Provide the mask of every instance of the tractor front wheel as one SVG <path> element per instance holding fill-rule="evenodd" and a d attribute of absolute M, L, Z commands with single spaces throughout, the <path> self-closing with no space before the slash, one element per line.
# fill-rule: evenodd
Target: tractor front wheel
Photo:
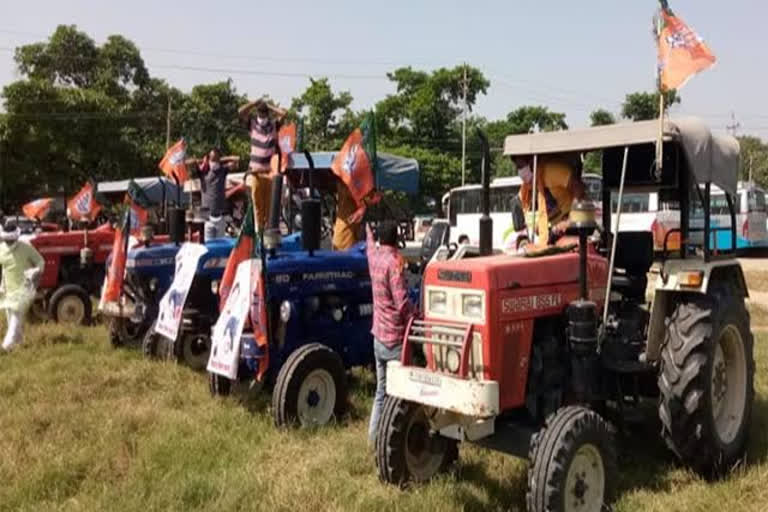
<path fill-rule="evenodd" d="M 210 354 L 211 346 L 211 340 L 209 334 L 182 332 L 180 338 L 175 344 L 175 351 L 178 362 L 187 366 L 196 371 L 202 372 L 206 369 Z"/>
<path fill-rule="evenodd" d="M 347 385 L 344 365 L 338 354 L 329 348 L 319 343 L 312 343 L 295 350 L 288 358 L 279 372 L 273 392 L 273 414 L 276 425 L 280 427 L 298 424 L 303 427 L 326 425 L 334 416 L 338 418 L 345 412 L 347 404 Z"/>
<path fill-rule="evenodd" d="M 143 324 L 135 323 L 125 318 L 111 318 L 109 321 L 109 336 L 111 345 L 115 348 L 127 346 L 128 347 L 140 347 L 146 333 L 146 328 Z"/>
<path fill-rule="evenodd" d="M 530 455 L 531 464 L 528 471 L 527 511 L 532 512 L 600 512 L 606 509 L 612 498 L 617 467 L 613 432 L 608 423 L 594 411 L 580 406 L 568 406 L 560 409 L 549 417 L 543 429 L 535 434 L 531 442 Z"/>
<path fill-rule="evenodd" d="M 662 435 L 667 444 L 680 460 L 706 477 L 722 476 L 741 461 L 745 452 L 754 395 L 753 381 L 754 377 L 753 338 L 749 326 L 749 317 L 743 298 L 726 293 L 709 296 L 690 297 L 678 305 L 669 319 L 662 353 L 660 374 L 658 380 L 660 395 L 659 413 L 662 424 Z"/>
<path fill-rule="evenodd" d="M 376 460 L 379 476 L 382 481 L 396 485 L 403 486 L 410 482 L 424 483 L 447 469 L 458 457 L 458 442 L 432 432 L 424 406 L 418 404 L 389 396 L 385 399 L 376 439 Z"/>
<path fill-rule="evenodd" d="M 144 335 L 142 343 L 142 352 L 145 358 L 150 359 L 161 359 L 165 360 L 169 359 L 173 359 L 174 355 L 173 348 L 173 342 L 161 335 L 155 332 L 155 324 L 154 322 Z"/>
<path fill-rule="evenodd" d="M 232 381 L 226 377 L 213 373 L 209 373 L 209 388 L 212 395 L 213 396 L 223 397 L 231 395 L 232 385 Z"/>
<path fill-rule="evenodd" d="M 48 307 L 48 313 L 53 322 L 75 325 L 87 325 L 91 323 L 92 307 L 91 299 L 86 290 L 77 285 L 72 284 L 59 287 L 51 296 Z"/>

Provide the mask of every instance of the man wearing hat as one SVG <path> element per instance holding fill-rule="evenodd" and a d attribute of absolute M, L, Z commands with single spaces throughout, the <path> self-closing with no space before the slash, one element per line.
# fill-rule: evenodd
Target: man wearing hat
<path fill-rule="evenodd" d="M 5 309 L 7 320 L 7 331 L 2 344 L 2 351 L 10 351 L 22 338 L 23 319 L 35 296 L 38 282 L 44 267 L 44 260 L 37 250 L 29 244 L 19 240 L 20 231 L 16 224 L 10 221 L 0 228 L 0 266 L 2 270 L 2 282 L 0 286 L 0 308 Z"/>
<path fill-rule="evenodd" d="M 280 121 L 284 117 L 286 112 L 263 99 L 259 99 L 248 103 L 239 109 L 239 118 L 249 131 L 250 139 L 250 152 L 249 173 L 245 184 L 250 187 L 257 218 L 257 230 L 262 230 L 266 227 L 270 206 L 272 179 L 278 169 L 272 169 L 272 158 L 277 152 L 277 135 Z"/>

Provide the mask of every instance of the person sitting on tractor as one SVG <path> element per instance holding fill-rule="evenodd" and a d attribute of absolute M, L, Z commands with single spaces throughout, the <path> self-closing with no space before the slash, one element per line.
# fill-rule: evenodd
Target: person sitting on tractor
<path fill-rule="evenodd" d="M 199 167 L 202 198 L 202 207 L 208 210 L 209 216 L 205 224 L 205 239 L 222 238 L 225 233 L 225 228 L 223 216 L 227 206 L 226 199 L 226 182 L 228 173 L 236 168 L 237 157 L 229 157 L 222 159 L 220 149 L 213 147 L 203 159 Z"/>
<path fill-rule="evenodd" d="M 274 175 L 271 162 L 273 156 L 277 153 L 278 145 L 277 135 L 281 119 L 285 116 L 285 111 L 269 103 L 262 98 L 248 103 L 239 109 L 239 115 L 241 122 L 249 129 L 251 147 L 248 174 L 246 184 L 250 189 L 253 202 L 256 212 L 257 230 L 263 230 L 266 226 L 269 213 L 271 198 L 272 179 Z M 255 109 L 255 115 L 251 114 Z"/>
<path fill-rule="evenodd" d="M 0 268 L 2 268 L 2 282 L 0 286 L 0 308 L 5 309 L 7 318 L 7 331 L 2 346 L 2 351 L 9 352 L 22 338 L 24 317 L 35 297 L 36 289 L 44 268 L 44 259 L 33 246 L 19 239 L 20 231 L 17 225 L 12 222 L 7 222 L 0 230 Z"/>
<path fill-rule="evenodd" d="M 577 164 L 574 158 L 558 155 L 539 157 L 537 164 L 537 185 L 538 192 L 536 202 L 536 237 L 539 244 L 546 245 L 553 244 L 558 239 L 564 235 L 567 228 L 569 215 L 573 202 L 585 198 L 585 188 L 580 175 L 580 159 Z M 529 156 L 514 158 L 519 175 L 523 182 L 519 195 L 527 219 L 531 218 L 533 192 L 533 158 Z"/>
<path fill-rule="evenodd" d="M 404 274 L 405 262 L 397 248 L 397 240 L 398 234 L 397 225 L 394 221 L 386 220 L 379 224 L 379 247 L 376 246 L 370 226 L 366 225 L 367 236 L 366 247 L 373 297 L 373 324 L 371 332 L 374 337 L 374 355 L 376 363 L 377 386 L 369 426 L 369 442 L 374 444 L 379 420 L 386 393 L 386 366 L 389 361 L 400 360 L 404 332 L 410 318 L 416 314 L 416 308 L 409 298 Z"/>

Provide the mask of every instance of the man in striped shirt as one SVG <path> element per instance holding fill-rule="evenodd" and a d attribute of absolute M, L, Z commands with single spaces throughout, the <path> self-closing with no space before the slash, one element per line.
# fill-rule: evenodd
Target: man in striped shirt
<path fill-rule="evenodd" d="M 277 152 L 277 136 L 280 120 L 285 116 L 285 111 L 272 105 L 263 99 L 259 99 L 248 103 L 239 109 L 239 115 L 241 122 L 248 128 L 250 139 L 250 151 L 249 174 L 245 184 L 250 187 L 256 213 L 257 229 L 262 230 L 266 227 L 270 206 L 272 179 L 277 169 L 273 170 L 271 163 L 273 157 Z"/>

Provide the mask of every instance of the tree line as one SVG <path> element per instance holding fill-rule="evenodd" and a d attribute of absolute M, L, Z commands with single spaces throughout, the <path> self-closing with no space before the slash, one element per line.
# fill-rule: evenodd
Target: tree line
<path fill-rule="evenodd" d="M 74 193 L 86 179 L 104 180 L 153 175 L 166 147 L 167 121 L 171 127 L 170 140 L 185 136 L 190 154 L 199 155 L 214 145 L 231 154 L 248 155 L 248 140 L 237 120 L 237 108 L 248 100 L 229 80 L 197 85 L 186 93 L 149 74 L 138 47 L 124 36 L 112 35 L 101 45 L 74 26 L 61 26 L 45 41 L 16 47 L 14 58 L 21 78 L 1 90 L 6 114 L 0 115 L 0 200 L 4 211 L 14 211 L 23 202 L 38 196 Z M 480 70 L 469 65 L 425 71 L 402 67 L 386 74 L 396 90 L 375 104 L 379 150 L 416 158 L 421 166 L 421 197 L 437 199 L 447 190 L 462 183 L 461 141 L 464 101 L 468 107 L 467 134 L 479 127 L 485 130 L 493 147 L 496 175 L 513 174 L 513 164 L 499 153 L 506 134 L 569 129 L 565 114 L 541 105 L 522 105 L 499 119 L 487 119 L 472 113 L 478 98 L 488 92 L 491 82 Z M 352 110 L 353 95 L 348 91 L 334 91 L 327 77 L 311 78 L 304 92 L 289 104 L 289 117 L 304 119 L 304 147 L 313 150 L 337 150 L 366 113 Z M 755 179 L 764 183 L 768 180 L 768 146 L 757 137 L 742 137 L 744 179 L 751 163 Z M 619 117 L 633 121 L 658 117 L 658 95 L 652 92 L 634 92 L 625 96 Z M 480 154 L 474 137 L 467 137 L 467 183 L 479 182 Z M 589 119 L 594 126 L 618 122 L 612 112 L 596 106 Z M 587 170 L 599 170 L 599 161 L 594 158 L 586 162 Z M 680 97 L 673 92 L 665 98 L 667 104 L 680 103 Z"/>

